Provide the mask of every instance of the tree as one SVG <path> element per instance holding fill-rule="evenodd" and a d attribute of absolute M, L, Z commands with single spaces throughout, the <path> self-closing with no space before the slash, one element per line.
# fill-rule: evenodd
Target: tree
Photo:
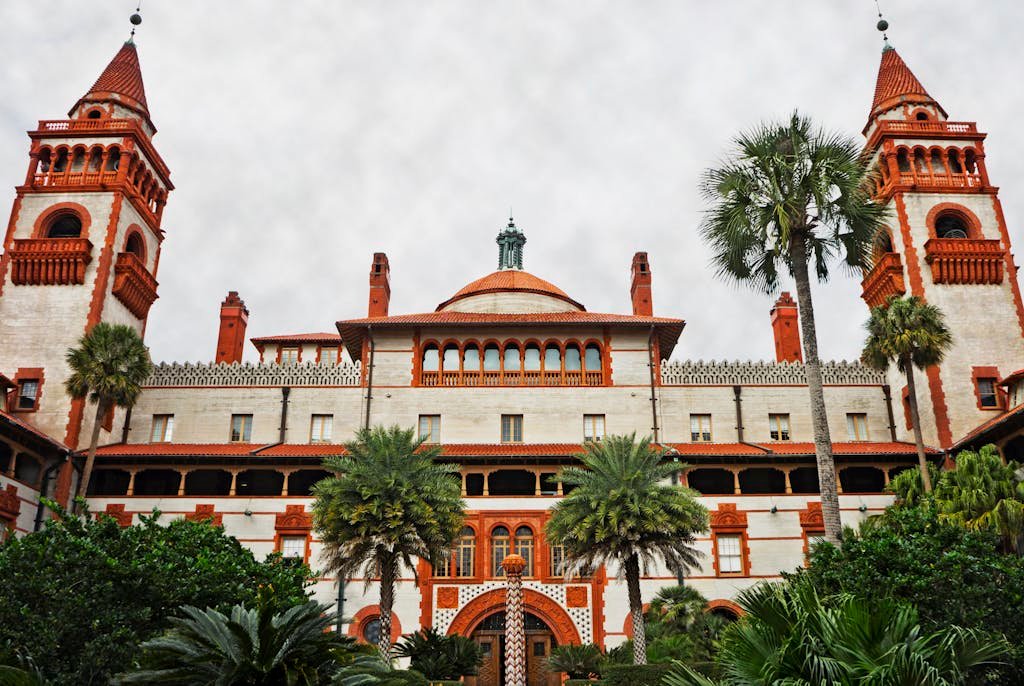
<path fill-rule="evenodd" d="M 561 543 L 565 549 L 567 572 L 614 563 L 625 574 L 632 620 L 635 664 L 646 664 L 646 650 L 644 616 L 640 587 L 641 568 L 662 559 L 674 573 L 684 574 L 697 565 L 699 553 L 694 546 L 696 534 L 708 530 L 707 510 L 696 501 L 694 491 L 665 483 L 681 467 L 663 460 L 664 452 L 653 448 L 649 437 L 638 440 L 633 436 L 609 436 L 600 442 L 588 442 L 579 458 L 583 466 L 563 468 L 557 479 L 575 488 L 552 508 L 547 530 L 549 540 Z"/>
<path fill-rule="evenodd" d="M 0 551 L 0 643 L 32 661 L 47 679 L 58 684 L 106 684 L 111 675 L 130 668 L 142 642 L 162 633 L 183 604 L 226 609 L 235 603 L 253 603 L 260 588 L 274 588 L 275 601 L 280 609 L 306 601 L 309 568 L 285 564 L 277 553 L 261 563 L 235 539 L 207 523 L 176 519 L 161 527 L 159 512 L 132 527 L 124 527 L 102 514 L 98 520 L 68 516 L 54 503 L 58 519 L 48 521 L 42 531 L 6 541 Z"/>
<path fill-rule="evenodd" d="M 872 201 L 873 177 L 855 139 L 814 128 L 810 120 L 794 113 L 788 122 L 763 125 L 734 139 L 735 150 L 721 166 L 704 172 L 702 191 L 711 204 L 700 230 L 712 249 L 719 274 L 770 294 L 780 286 L 780 271 L 787 269 L 794 280 L 797 293 L 826 539 L 837 544 L 841 529 L 835 471 L 823 392 L 808 264 L 812 262 L 819 282 L 828 279 L 830 259 L 841 254 L 849 268 L 866 266 L 871 245 L 881 225 L 886 209 Z"/>
<path fill-rule="evenodd" d="M 777 684 L 830 684 L 834 686 L 867 686 L 877 684 L 906 684 L 942 686 L 965 684 L 970 668 L 998 659 L 1006 650 L 1006 645 L 976 630 L 950 627 L 928 634 L 921 630 L 916 609 L 884 597 L 871 600 L 849 596 L 822 597 L 807 583 L 763 583 L 739 593 L 737 601 L 747 614 L 725 632 L 720 644 L 719 662 L 725 676 L 719 683 L 723 686 L 773 686 Z M 716 683 L 679 663 L 663 682 L 668 686 L 712 686 Z"/>
<path fill-rule="evenodd" d="M 365 578 L 380 577 L 380 653 L 389 660 L 391 647 L 391 614 L 396 580 L 403 565 L 415 573 L 414 556 L 436 565 L 446 558 L 463 525 L 464 511 L 457 466 L 437 463 L 440 446 L 424 447 L 423 439 L 415 440 L 413 431 L 394 426 L 359 430 L 355 440 L 346 445 L 346 455 L 328 458 L 323 464 L 338 475 L 321 481 L 314 487 L 313 520 L 324 545 L 324 555 L 329 571 L 344 577 L 362 570 Z"/>
<path fill-rule="evenodd" d="M 438 633 L 430 626 L 415 633 L 406 635 L 396 647 L 395 656 L 410 658 L 410 668 L 433 680 L 459 681 L 462 677 L 476 675 L 483 657 L 480 645 L 470 638 L 458 635 L 443 635 Z"/>
<path fill-rule="evenodd" d="M 932 491 L 932 484 L 924 449 L 914 374 L 915 367 L 922 370 L 941 362 L 946 352 L 952 345 L 952 336 L 945 324 L 942 312 L 936 307 L 926 303 L 916 296 L 904 297 L 892 296 L 885 305 L 872 308 L 866 326 L 868 333 L 861 360 L 869 366 L 884 372 L 893 361 L 906 377 L 911 419 L 925 494 Z"/>
<path fill-rule="evenodd" d="M 76 496 L 86 494 L 93 469 L 100 431 L 104 418 L 113 407 L 131 407 L 135 402 L 152 367 L 148 351 L 138 333 L 130 326 L 100 322 L 79 340 L 79 346 L 68 350 L 65 359 L 72 373 L 65 382 L 65 388 L 73 399 L 87 399 L 97 406 L 86 460 L 81 479 L 76 490 Z"/>
<path fill-rule="evenodd" d="M 219 684 L 223 686 L 319 686 L 336 671 L 343 656 L 354 650 L 354 639 L 339 636 L 329 630 L 337 615 L 326 612 L 329 606 L 313 602 L 293 606 L 282 612 L 275 611 L 275 604 L 261 598 L 255 609 L 235 604 L 228 615 L 213 609 L 201 610 L 195 607 L 183 607 L 180 612 L 185 616 L 170 618 L 172 629 L 162 636 L 150 640 L 142 645 L 142 667 L 112 680 L 118 686 L 136 684 L 160 684 L 170 686 L 190 686 L 194 684 Z"/>

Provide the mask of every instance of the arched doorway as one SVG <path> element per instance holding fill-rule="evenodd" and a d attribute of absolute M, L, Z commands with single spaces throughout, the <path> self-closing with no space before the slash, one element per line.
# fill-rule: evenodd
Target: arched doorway
<path fill-rule="evenodd" d="M 505 625 L 506 615 L 504 611 L 498 611 L 483 619 L 472 632 L 471 637 L 480 647 L 483 654 L 483 661 L 477 677 L 466 678 L 467 686 L 505 686 Z M 527 611 L 524 623 L 526 638 L 526 660 L 527 686 L 557 686 L 560 682 L 559 675 L 547 672 L 545 663 L 553 647 L 557 645 L 553 631 L 542 619 Z"/>

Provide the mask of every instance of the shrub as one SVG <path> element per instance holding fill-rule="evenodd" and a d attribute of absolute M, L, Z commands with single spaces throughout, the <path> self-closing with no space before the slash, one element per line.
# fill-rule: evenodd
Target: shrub
<path fill-rule="evenodd" d="M 633 665 L 629 664 L 607 665 L 602 674 L 601 686 L 660 686 L 662 679 L 669 671 L 670 665 L 664 664 Z"/>
<path fill-rule="evenodd" d="M 423 674 L 430 680 L 456 681 L 463 676 L 475 675 L 482 660 L 482 653 L 478 644 L 470 638 L 457 635 L 442 635 L 428 627 L 418 632 L 405 636 L 395 648 L 395 654 L 400 657 L 409 657 L 411 668 Z"/>

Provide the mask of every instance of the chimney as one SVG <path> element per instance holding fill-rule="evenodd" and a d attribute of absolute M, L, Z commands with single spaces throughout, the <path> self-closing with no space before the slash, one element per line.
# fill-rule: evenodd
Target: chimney
<path fill-rule="evenodd" d="M 799 330 L 799 318 L 797 306 L 789 292 L 783 292 L 770 311 L 771 321 L 774 337 L 776 360 L 780 362 L 802 362 L 801 342 Z"/>
<path fill-rule="evenodd" d="M 633 258 L 632 265 L 631 295 L 633 314 L 637 316 L 653 316 L 652 283 L 651 271 L 646 252 L 636 252 Z"/>
<path fill-rule="evenodd" d="M 388 258 L 384 252 L 374 253 L 369 280 L 370 287 L 369 292 L 368 317 L 384 317 L 388 316 L 390 297 L 391 293 L 390 286 L 390 272 Z"/>
<path fill-rule="evenodd" d="M 248 317 L 248 310 L 236 291 L 230 291 L 221 305 L 220 316 L 220 326 L 215 359 L 216 363 L 226 363 L 241 362 L 242 358 Z"/>

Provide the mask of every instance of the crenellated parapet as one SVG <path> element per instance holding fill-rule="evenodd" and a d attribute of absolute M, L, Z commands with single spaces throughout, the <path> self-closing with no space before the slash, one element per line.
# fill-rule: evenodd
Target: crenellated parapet
<path fill-rule="evenodd" d="M 724 361 L 685 360 L 681 361 L 663 361 L 661 365 L 661 383 L 666 386 L 697 385 L 803 385 L 807 383 L 805 364 L 800 362 Z M 824 383 L 830 385 L 881 385 L 885 383 L 884 373 L 871 369 L 858 362 L 839 361 L 835 362 L 823 362 L 821 366 Z"/>
<path fill-rule="evenodd" d="M 267 387 L 272 386 L 316 386 L 331 387 L 360 385 L 362 376 L 360 362 L 350 363 L 312 362 L 279 364 L 269 363 L 234 362 L 230 364 L 224 363 L 161 363 L 154 366 L 153 371 L 145 386 L 149 387 L 218 386 L 222 387 L 239 386 Z"/>

